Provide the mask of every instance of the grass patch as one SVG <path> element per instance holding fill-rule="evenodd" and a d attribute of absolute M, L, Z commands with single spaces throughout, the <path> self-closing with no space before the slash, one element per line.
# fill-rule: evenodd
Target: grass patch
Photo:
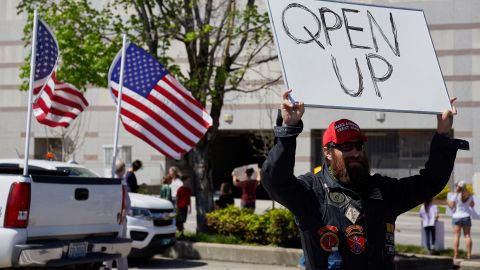
<path fill-rule="evenodd" d="M 407 253 L 422 254 L 426 255 L 428 254 L 428 250 L 420 246 L 413 245 L 409 245 L 397 244 L 395 247 L 397 252 L 402 253 Z M 433 251 L 433 255 L 445 256 L 449 257 L 453 257 L 453 249 L 447 249 L 443 250 Z M 463 250 L 459 250 L 459 255 L 458 253 L 459 258 L 462 258 L 466 256 L 466 252 Z"/>
<path fill-rule="evenodd" d="M 446 212 L 446 206 L 438 205 L 437 206 L 440 214 L 445 214 Z M 422 205 L 419 205 L 415 207 L 408 211 L 411 212 L 419 213 L 421 206 Z"/>
<path fill-rule="evenodd" d="M 185 232 L 183 239 L 187 240 L 191 242 L 204 242 L 209 243 L 230 244 L 238 244 L 245 245 L 248 244 L 244 242 L 239 238 L 231 235 L 229 236 L 221 235 L 217 234 L 195 233 Z M 178 233 L 176 237 L 179 237 Z"/>
<path fill-rule="evenodd" d="M 407 253 L 424 254 L 428 254 L 427 250 L 420 246 L 411 245 L 407 245 L 397 244 L 395 247 L 396 251 L 402 253 Z"/>

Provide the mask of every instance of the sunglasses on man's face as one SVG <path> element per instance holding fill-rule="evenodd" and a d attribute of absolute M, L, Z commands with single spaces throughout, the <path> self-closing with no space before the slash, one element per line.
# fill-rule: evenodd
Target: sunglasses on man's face
<path fill-rule="evenodd" d="M 333 148 L 335 148 L 343 152 L 349 152 L 353 150 L 354 148 L 358 151 L 360 151 L 364 150 L 364 143 L 363 141 L 360 141 L 356 142 L 347 142 L 342 144 L 338 144 L 332 143 Z"/>

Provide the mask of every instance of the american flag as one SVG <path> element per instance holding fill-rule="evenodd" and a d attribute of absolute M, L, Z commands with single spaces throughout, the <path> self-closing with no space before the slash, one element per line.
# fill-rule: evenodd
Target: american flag
<path fill-rule="evenodd" d="M 189 91 L 185 88 L 153 57 L 144 50 L 130 42 L 126 48 L 126 54 L 121 106 L 121 119 L 126 130 L 144 141 L 165 155 L 178 160 L 200 140 L 212 124 L 212 119 L 199 102 L 193 97 Z M 118 95 L 121 59 L 121 51 L 112 63 L 109 73 L 109 87 L 115 102 Z"/>
<path fill-rule="evenodd" d="M 37 28 L 35 76 L 33 85 L 34 87 L 33 93 L 35 100 L 32 105 L 34 114 L 38 122 L 53 127 L 61 126 L 66 127 L 89 105 L 81 92 L 72 85 L 68 83 L 57 81 L 55 72 L 57 65 L 59 55 L 58 44 L 52 32 L 46 23 L 39 19 Z"/>

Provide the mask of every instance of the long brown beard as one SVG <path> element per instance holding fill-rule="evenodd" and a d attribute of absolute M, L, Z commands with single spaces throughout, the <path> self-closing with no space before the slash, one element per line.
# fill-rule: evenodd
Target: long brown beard
<path fill-rule="evenodd" d="M 367 182 L 368 177 L 370 174 L 370 170 L 369 161 L 365 153 L 357 158 L 351 158 L 345 159 L 333 152 L 332 154 L 331 168 L 336 179 L 345 184 L 353 187 L 354 188 L 360 188 L 365 186 Z M 351 164 L 351 166 L 346 166 L 352 161 L 360 162 L 357 164 Z"/>

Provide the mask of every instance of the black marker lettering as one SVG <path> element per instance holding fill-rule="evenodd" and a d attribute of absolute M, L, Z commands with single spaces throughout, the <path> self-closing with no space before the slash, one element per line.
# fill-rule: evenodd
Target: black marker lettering
<path fill-rule="evenodd" d="M 307 33 L 321 48 L 325 49 L 323 45 L 322 45 L 320 41 L 317 40 L 313 34 L 309 31 L 307 27 L 304 26 L 304 29 Z"/>
<path fill-rule="evenodd" d="M 381 94 L 378 87 L 377 82 L 381 82 L 385 81 L 390 77 L 393 72 L 393 67 L 386 59 L 379 55 L 370 53 L 371 54 L 366 55 L 366 58 L 371 77 L 375 88 L 376 95 L 381 98 L 382 98 Z M 388 68 L 387 72 L 381 77 L 377 77 L 375 74 L 373 67 L 371 63 L 371 58 L 376 58 L 381 60 L 386 64 L 387 64 Z"/>
<path fill-rule="evenodd" d="M 331 46 L 331 42 L 329 34 L 329 31 L 334 30 L 340 29 L 342 26 L 342 21 L 340 16 L 336 13 L 329 9 L 325 7 L 323 7 L 319 10 L 321 19 L 323 26 L 325 30 L 325 36 L 327 44 Z M 332 26 L 327 26 L 326 23 L 325 17 L 325 13 L 330 13 L 334 15 L 336 20 L 334 25 Z"/>
<path fill-rule="evenodd" d="M 378 46 L 373 28 L 373 24 L 376 24 L 375 25 L 385 41 L 386 41 L 389 46 L 394 54 L 399 57 L 400 57 L 400 53 L 398 41 L 397 31 L 395 23 L 393 19 L 392 13 L 390 13 L 390 21 L 395 44 L 395 49 L 393 46 L 390 42 L 377 22 L 373 16 L 370 12 L 371 11 L 367 11 L 370 27 L 371 32 L 374 46 L 377 53 L 378 53 Z"/>
<path fill-rule="evenodd" d="M 353 44 L 352 39 L 350 34 L 350 30 L 358 31 L 363 32 L 363 28 L 359 27 L 350 26 L 348 23 L 348 18 L 347 20 L 346 12 L 351 12 L 356 13 L 360 12 L 358 10 L 342 8 L 342 13 L 343 13 L 345 29 L 346 29 L 350 44 L 351 48 L 370 49 L 371 49 L 371 47 L 358 45 Z"/>
<path fill-rule="evenodd" d="M 307 44 L 313 41 L 315 41 L 320 47 L 324 48 L 322 44 L 317 39 L 320 37 L 321 25 L 320 21 L 316 15 L 310 10 L 306 7 L 300 4 L 296 3 L 291 3 L 283 10 L 282 15 L 282 20 L 284 29 L 287 35 L 297 43 L 300 44 Z M 304 10 L 311 14 L 315 20 L 317 25 L 317 32 L 314 34 L 304 26 L 304 28 L 311 38 L 312 39 L 304 40 L 296 37 L 292 35 L 289 29 L 285 19 L 285 15 L 287 11 L 288 10 L 292 8 L 299 8 Z"/>
<path fill-rule="evenodd" d="M 363 84 L 363 76 L 361 70 L 360 70 L 357 58 L 355 58 L 355 62 L 359 81 L 358 86 L 358 90 L 355 92 L 354 90 L 350 90 L 346 87 L 344 83 L 337 64 L 336 59 L 332 54 L 331 56 L 332 60 L 332 64 L 336 75 L 341 87 L 346 94 L 351 96 L 354 97 L 358 97 L 362 95 L 364 87 Z"/>

